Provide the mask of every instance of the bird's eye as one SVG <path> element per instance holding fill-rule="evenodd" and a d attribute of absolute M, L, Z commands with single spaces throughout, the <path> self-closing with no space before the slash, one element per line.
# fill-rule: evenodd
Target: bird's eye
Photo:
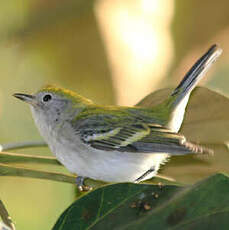
<path fill-rule="evenodd" d="M 46 102 L 52 99 L 52 96 L 50 94 L 46 94 L 43 98 L 43 101 Z"/>

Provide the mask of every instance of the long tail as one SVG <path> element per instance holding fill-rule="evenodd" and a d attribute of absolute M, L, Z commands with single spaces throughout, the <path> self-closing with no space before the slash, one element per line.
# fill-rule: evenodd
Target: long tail
<path fill-rule="evenodd" d="M 221 49 L 216 45 L 214 45 L 210 47 L 210 48 L 192 67 L 187 73 L 183 79 L 177 87 L 165 102 L 167 106 L 169 116 L 168 121 L 166 124 L 167 127 L 175 132 L 178 132 L 180 128 L 183 121 L 186 106 L 189 99 L 190 94 L 195 87 L 212 65 L 220 55 L 222 53 L 222 49 Z"/>
<path fill-rule="evenodd" d="M 191 68 L 177 87 L 172 93 L 171 96 L 173 98 L 171 107 L 175 108 L 186 96 L 187 94 L 188 96 L 209 69 L 211 66 L 221 54 L 222 53 L 222 49 L 220 48 L 215 44 L 210 47 L 210 48 Z"/>

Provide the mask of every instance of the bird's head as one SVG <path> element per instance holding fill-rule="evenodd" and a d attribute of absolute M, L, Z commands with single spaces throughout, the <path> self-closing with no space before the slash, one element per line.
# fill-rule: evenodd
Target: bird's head
<path fill-rule="evenodd" d="M 13 96 L 29 104 L 31 107 L 33 115 L 41 117 L 50 121 L 53 120 L 57 120 L 60 116 L 66 119 L 70 118 L 74 116 L 88 105 L 92 103 L 91 101 L 69 90 L 64 89 L 51 86 L 46 86 L 40 90 L 36 93 L 31 95 L 27 94 L 19 93 L 14 94 Z"/>

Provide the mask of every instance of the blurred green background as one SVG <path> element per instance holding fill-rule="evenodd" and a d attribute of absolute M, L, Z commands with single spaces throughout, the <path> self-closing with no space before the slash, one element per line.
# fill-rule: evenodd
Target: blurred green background
<path fill-rule="evenodd" d="M 228 94 L 229 82 L 227 75 L 229 71 L 228 65 L 229 47 L 228 43 L 229 29 L 229 2 L 225 0 L 219 2 L 215 1 L 147 0 L 102 0 L 98 1 L 86 0 L 48 0 L 23 0 L 11 1 L 0 1 L 0 142 L 4 143 L 29 140 L 41 140 L 39 134 L 33 123 L 29 109 L 26 105 L 14 99 L 11 95 L 16 92 L 34 92 L 44 85 L 53 84 L 71 89 L 99 103 L 108 104 L 133 105 L 153 90 L 176 85 L 197 58 L 213 43 L 218 43 L 224 50 L 223 56 L 214 66 L 202 84 L 224 94 Z M 51 229 L 58 217 L 74 201 L 74 186 L 60 183 L 31 179 L 5 177 L 0 179 L 0 198 L 6 205 L 18 229 Z M 217 171 L 228 171 L 228 152 L 226 146 L 220 145 L 219 155 L 210 162 L 189 158 L 181 158 L 173 160 L 164 167 L 163 174 L 174 177 L 178 180 L 188 183 L 197 180 Z M 41 155 L 51 155 L 50 151 L 46 148 L 16 151 L 26 153 Z M 66 172 L 62 169 L 52 168 Z"/>

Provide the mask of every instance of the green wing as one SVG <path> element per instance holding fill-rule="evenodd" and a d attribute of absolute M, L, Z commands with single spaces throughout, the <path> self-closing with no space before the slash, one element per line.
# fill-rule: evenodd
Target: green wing
<path fill-rule="evenodd" d="M 75 124 L 74 123 L 74 128 L 79 135 L 84 143 L 89 145 L 93 148 L 102 150 L 111 151 L 117 150 L 121 152 L 128 152 L 151 153 L 168 153 L 172 155 L 180 155 L 192 153 L 198 153 L 209 152 L 209 150 L 205 148 L 191 143 L 186 141 L 185 137 L 179 134 L 171 132 L 171 131 L 159 125 L 155 124 L 148 124 L 136 121 L 130 121 L 132 120 L 125 121 L 115 122 L 115 119 L 109 120 L 107 116 L 105 120 L 102 116 L 99 120 L 97 115 L 96 120 L 92 117 L 82 120 Z"/>

